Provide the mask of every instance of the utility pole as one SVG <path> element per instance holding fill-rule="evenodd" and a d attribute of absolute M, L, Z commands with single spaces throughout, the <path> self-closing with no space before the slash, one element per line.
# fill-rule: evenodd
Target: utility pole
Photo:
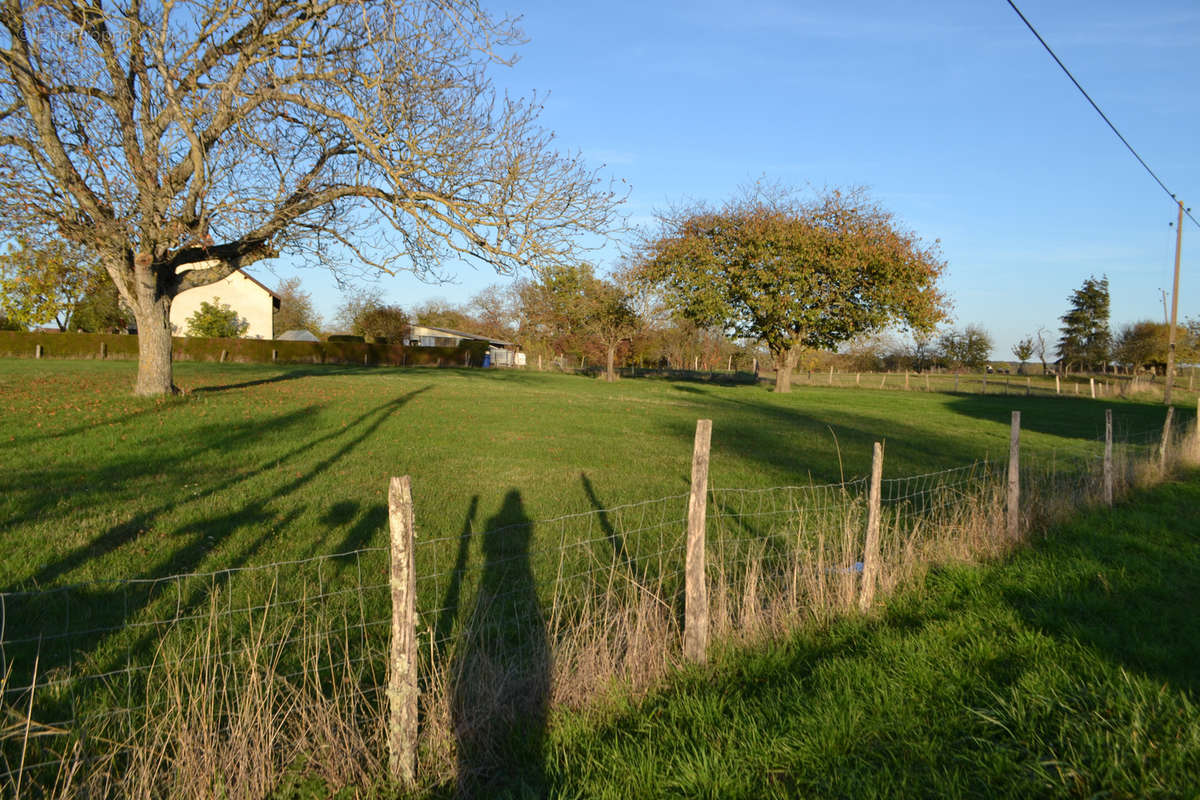
<path fill-rule="evenodd" d="M 1171 396 L 1175 363 L 1177 316 L 1181 249 L 1184 206 L 1182 201 L 1176 199 L 1178 206 L 1178 219 L 1176 225 L 1176 243 L 1172 297 L 1166 372 L 1164 387 L 1164 404 L 1169 406 L 1171 402 Z"/>

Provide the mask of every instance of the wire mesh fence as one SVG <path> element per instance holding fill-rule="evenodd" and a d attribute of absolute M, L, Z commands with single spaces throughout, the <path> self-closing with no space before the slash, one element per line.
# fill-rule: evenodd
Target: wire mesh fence
<path fill-rule="evenodd" d="M 381 758 L 391 607 L 386 548 L 369 549 L 207 573 L 0 593 L 0 674 L 5 720 L 0 732 L 0 784 L 8 794 L 35 793 L 61 782 L 65 764 L 91 764 L 105 751 L 109 774 L 125 771 L 146 753 L 132 746 L 164 719 L 186 727 L 193 713 L 208 713 L 211 737 L 229 737 L 240 723 L 239 702 L 257 686 L 247 676 L 268 675 L 272 721 L 301 709 L 301 695 L 341 719 L 345 729 L 366 729 L 360 763 Z M 496 720 L 545 717 L 551 704 L 583 702 L 608 681 L 653 678 L 681 660 L 688 496 L 683 494 L 547 519 L 530 519 L 516 490 L 478 532 L 474 507 L 460 532 L 423 532 L 415 542 L 416 636 L 423 727 L 421 757 L 425 774 L 490 769 Z M 714 630 L 722 634 L 785 627 L 799 618 L 850 607 L 861 578 L 869 481 L 855 478 L 834 484 L 753 489 L 714 487 L 707 491 L 709 582 Z M 882 480 L 883 556 L 891 581 L 950 539 L 993 534 L 1006 462 L 979 461 L 962 467 Z M 1103 438 L 1067 455 L 1053 451 L 1022 452 L 1022 482 L 1035 496 L 1081 486 L 1093 498 L 1105 451 Z M 1124 432 L 1115 449 L 1122 477 L 1162 445 L 1162 430 Z M 156 757 L 175 752 L 183 742 L 169 739 Z M 1174 431 L 1174 447 L 1192 434 Z"/>

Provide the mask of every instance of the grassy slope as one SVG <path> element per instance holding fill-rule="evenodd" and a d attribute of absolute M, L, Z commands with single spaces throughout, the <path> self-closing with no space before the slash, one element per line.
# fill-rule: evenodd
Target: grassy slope
<path fill-rule="evenodd" d="M 189 395 L 157 401 L 130 397 L 133 363 L 0 360 L 0 515 L 0 589 L 225 568 L 384 544 L 387 477 L 411 472 L 422 536 L 454 536 L 469 521 L 477 531 L 504 524 L 503 497 L 519 491 L 523 514 L 534 519 L 685 492 L 695 419 L 714 419 L 712 481 L 715 486 L 750 487 L 833 480 L 867 472 L 871 440 L 888 440 L 888 476 L 931 471 L 1006 452 L 1009 409 L 1023 409 L 1026 447 L 1062 452 L 1092 449 L 1103 424 L 1103 402 L 1068 398 L 981 397 L 806 387 L 780 397 L 760 388 L 626 380 L 612 386 L 578 377 L 530 373 L 180 363 L 176 379 Z M 1137 432 L 1161 425 L 1162 410 L 1148 404 L 1117 403 L 1119 424 Z"/>
<path fill-rule="evenodd" d="M 959 796 L 1200 797 L 1200 616 L 1194 612 L 1200 577 L 1200 475 L 1191 479 L 1142 493 L 1110 515 L 1096 511 L 1054 531 L 1000 566 L 946 568 L 930 575 L 924 586 L 896 598 L 875 619 L 851 621 L 752 653 L 726 654 L 710 672 L 695 671 L 636 707 L 611 710 L 604 723 L 566 717 L 555 731 L 549 764 L 529 766 L 531 783 L 549 782 L 557 795 L 576 797 L 955 797 Z"/>

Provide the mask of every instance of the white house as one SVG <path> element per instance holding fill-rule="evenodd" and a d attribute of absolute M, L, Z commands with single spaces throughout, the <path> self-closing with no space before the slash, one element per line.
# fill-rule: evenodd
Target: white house
<path fill-rule="evenodd" d="M 412 325 L 408 345 L 415 347 L 457 347 L 463 340 L 488 342 L 490 362 L 493 366 L 524 366 L 524 354 L 519 351 L 519 346 L 515 343 L 487 336 L 444 328 L 430 326 Z"/>
<path fill-rule="evenodd" d="M 170 322 L 175 335 L 187 336 L 187 320 L 199 309 L 202 302 L 226 304 L 237 312 L 238 317 L 249 324 L 243 338 L 273 339 L 273 314 L 280 306 L 280 297 L 267 287 L 243 271 L 238 270 L 218 282 L 184 291 L 174 299 L 170 312 Z M 198 263 L 197 268 L 207 265 Z"/>

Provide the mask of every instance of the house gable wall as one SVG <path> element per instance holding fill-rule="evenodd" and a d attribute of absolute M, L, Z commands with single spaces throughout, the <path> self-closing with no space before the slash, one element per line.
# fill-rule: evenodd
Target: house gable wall
<path fill-rule="evenodd" d="M 239 270 L 216 283 L 187 290 L 179 294 L 172 303 L 169 319 L 176 336 L 187 336 L 187 320 L 199 309 L 202 302 L 227 304 L 236 311 L 239 318 L 249 323 L 243 338 L 273 339 L 273 321 L 274 301 L 272 295 L 260 285 Z"/>

